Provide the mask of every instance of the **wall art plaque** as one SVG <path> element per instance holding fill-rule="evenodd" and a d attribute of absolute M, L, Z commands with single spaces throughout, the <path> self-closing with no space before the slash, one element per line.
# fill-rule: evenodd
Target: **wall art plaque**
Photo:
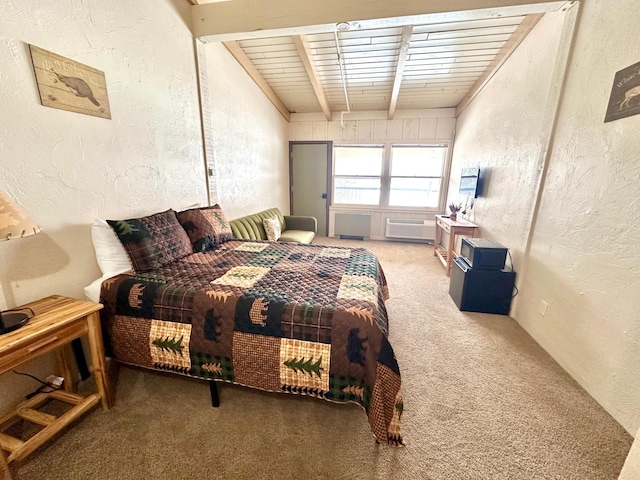
<path fill-rule="evenodd" d="M 105 74 L 101 71 L 29 44 L 34 71 L 42 105 L 45 106 L 111 119 L 106 83 Z"/>
<path fill-rule="evenodd" d="M 614 81 L 604 122 L 608 122 L 630 116 L 640 113 L 640 62 L 635 64 L 617 72 L 614 77 Z"/>

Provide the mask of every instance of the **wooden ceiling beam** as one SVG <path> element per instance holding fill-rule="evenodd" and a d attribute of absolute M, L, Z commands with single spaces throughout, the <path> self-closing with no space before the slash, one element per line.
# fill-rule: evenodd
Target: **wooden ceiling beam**
<path fill-rule="evenodd" d="M 228 42 L 223 42 L 223 44 L 267 97 L 271 102 L 287 121 L 290 121 L 290 112 L 282 102 L 251 61 L 244 52 L 240 45 L 234 41 L 230 41 Z"/>
<path fill-rule="evenodd" d="M 402 29 L 401 42 L 398 59 L 396 66 L 395 76 L 389 105 L 388 115 L 388 119 L 392 120 L 395 114 L 396 107 L 400 88 L 404 72 L 404 68 L 407 57 L 413 30 L 413 26 L 404 26 Z"/>
<path fill-rule="evenodd" d="M 194 37 L 207 37 L 211 41 L 222 41 L 295 35 L 335 31 L 336 24 L 348 22 L 351 30 L 362 30 L 397 26 L 472 20 L 482 18 L 516 16 L 558 11 L 571 5 L 573 0 L 448 0 L 405 0 L 393 2 L 386 0 L 324 0 L 320 2 L 301 2 L 297 0 L 236 0 L 191 6 Z"/>
<path fill-rule="evenodd" d="M 486 85 L 493 76 L 498 72 L 501 67 L 531 31 L 544 15 L 542 14 L 527 15 L 489 65 L 473 86 L 460 102 L 456 109 L 456 117 L 459 116 L 475 97 Z"/>
<path fill-rule="evenodd" d="M 321 107 L 324 114 L 328 121 L 332 121 L 332 112 L 323 87 L 319 81 L 317 72 L 308 40 L 305 35 L 297 35 L 293 37 L 294 43 L 297 49 L 315 93 L 317 99 Z"/>

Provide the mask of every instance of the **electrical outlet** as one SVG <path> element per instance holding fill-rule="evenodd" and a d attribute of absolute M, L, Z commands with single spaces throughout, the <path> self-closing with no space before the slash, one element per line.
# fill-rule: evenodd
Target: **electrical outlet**
<path fill-rule="evenodd" d="M 540 315 L 544 317 L 546 315 L 548 307 L 548 303 L 546 301 L 542 300 L 541 301 L 539 307 L 539 311 Z"/>

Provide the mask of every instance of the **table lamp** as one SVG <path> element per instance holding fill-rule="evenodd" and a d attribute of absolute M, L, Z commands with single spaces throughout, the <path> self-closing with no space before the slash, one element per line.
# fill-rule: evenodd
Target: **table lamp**
<path fill-rule="evenodd" d="M 21 208 L 2 192 L 0 192 L 0 241 L 11 240 L 39 233 L 42 230 L 23 212 Z M 29 317 L 26 313 L 12 312 L 0 312 L 0 335 L 10 332 L 28 323 Z"/>

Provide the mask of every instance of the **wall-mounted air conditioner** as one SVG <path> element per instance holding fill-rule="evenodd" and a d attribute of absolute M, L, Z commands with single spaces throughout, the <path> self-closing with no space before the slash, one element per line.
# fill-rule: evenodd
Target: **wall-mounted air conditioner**
<path fill-rule="evenodd" d="M 407 219 L 387 218 L 385 234 L 386 237 L 391 238 L 418 240 L 433 240 L 435 235 L 435 221 L 425 220 Z"/>

